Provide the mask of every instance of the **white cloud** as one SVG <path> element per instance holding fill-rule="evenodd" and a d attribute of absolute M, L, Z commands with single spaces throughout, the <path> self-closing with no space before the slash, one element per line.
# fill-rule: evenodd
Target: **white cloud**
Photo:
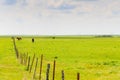
<path fill-rule="evenodd" d="M 19 10 L 24 12 L 26 11 L 30 11 L 31 13 L 43 15 L 44 15 L 44 17 L 47 11 L 47 15 L 45 16 L 51 15 L 52 13 L 52 15 L 56 15 L 56 12 L 59 12 L 61 14 L 69 14 L 67 13 L 75 14 L 91 16 L 107 16 L 107 17 L 109 16 L 120 15 L 120 1 L 118 0 L 113 1 L 115 0 L 66 0 L 68 1 L 62 0 L 17 0 L 16 6 L 15 4 L 13 7 L 13 8 L 18 9 L 19 7 Z M 0 3 L 2 3 L 6 0 L 1 0 Z M 1 7 L 3 7 L 2 5 Z"/>
<path fill-rule="evenodd" d="M 57 7 L 61 6 L 64 2 L 64 0 L 46 0 L 48 1 L 48 5 L 51 6 Z"/>

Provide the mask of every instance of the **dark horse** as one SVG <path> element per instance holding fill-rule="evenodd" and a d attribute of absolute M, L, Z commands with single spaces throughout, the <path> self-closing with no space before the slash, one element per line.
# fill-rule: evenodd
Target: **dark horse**
<path fill-rule="evenodd" d="M 16 37 L 17 40 L 22 40 L 22 38 L 20 37 Z"/>
<path fill-rule="evenodd" d="M 32 38 L 32 42 L 34 43 L 34 38 Z"/>

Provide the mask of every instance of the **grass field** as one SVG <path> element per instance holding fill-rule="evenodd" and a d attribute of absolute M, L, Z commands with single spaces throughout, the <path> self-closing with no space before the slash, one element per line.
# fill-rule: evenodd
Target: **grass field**
<path fill-rule="evenodd" d="M 47 63 L 50 63 L 51 64 L 50 75 L 50 80 L 52 80 L 52 64 L 55 56 L 56 58 L 57 56 L 56 62 L 57 60 L 56 69 L 56 73 L 55 80 L 61 80 L 61 70 L 64 70 L 65 72 L 65 80 L 77 80 L 76 77 L 77 72 L 80 72 L 81 78 L 81 80 L 120 80 L 120 38 L 116 37 L 112 38 L 98 38 L 86 37 L 88 38 L 70 39 L 63 39 L 65 38 L 59 39 L 61 38 L 56 39 L 44 38 L 35 38 L 35 43 L 33 43 L 31 42 L 31 38 L 22 38 L 24 39 L 20 41 L 16 41 L 16 44 L 20 53 L 28 53 L 31 57 L 35 53 L 38 58 L 40 59 L 40 55 L 42 54 L 44 55 L 43 64 L 43 69 L 42 78 L 45 80 L 46 73 L 46 67 Z M 28 79 L 26 80 L 31 80 L 32 74 L 33 73 L 29 74 L 25 69 L 27 68 L 25 66 L 21 65 L 17 59 L 14 51 L 12 39 L 9 37 L 1 37 L 0 40 L 0 80 L 23 80 L 26 78 Z M 38 64 L 36 80 L 38 79 L 39 70 L 39 66 Z"/>

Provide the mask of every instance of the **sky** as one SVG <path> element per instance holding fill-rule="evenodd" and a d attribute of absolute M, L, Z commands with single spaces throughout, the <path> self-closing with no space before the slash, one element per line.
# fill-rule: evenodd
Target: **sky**
<path fill-rule="evenodd" d="M 120 35 L 120 0 L 0 0 L 0 35 L 97 35 L 102 34 L 111 35 Z"/>

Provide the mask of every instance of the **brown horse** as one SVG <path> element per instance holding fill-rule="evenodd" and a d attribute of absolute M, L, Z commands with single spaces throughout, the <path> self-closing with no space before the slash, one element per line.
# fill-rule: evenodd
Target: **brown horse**
<path fill-rule="evenodd" d="M 20 37 L 15 38 L 18 40 L 22 40 L 22 38 Z"/>
<path fill-rule="evenodd" d="M 34 43 L 34 38 L 32 38 L 32 43 Z"/>

